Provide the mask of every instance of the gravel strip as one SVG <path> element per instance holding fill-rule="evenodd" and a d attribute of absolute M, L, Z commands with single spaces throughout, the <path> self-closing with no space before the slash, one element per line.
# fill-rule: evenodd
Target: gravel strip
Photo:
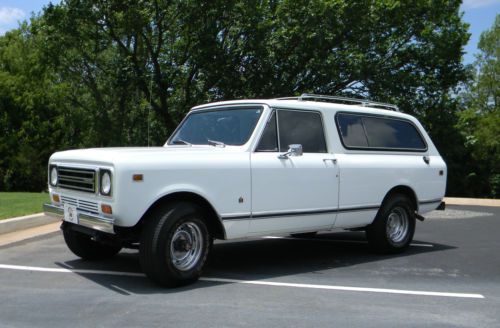
<path fill-rule="evenodd" d="M 493 216 L 493 213 L 465 210 L 447 209 L 444 211 L 432 211 L 423 215 L 427 219 L 468 219 L 480 217 Z"/>

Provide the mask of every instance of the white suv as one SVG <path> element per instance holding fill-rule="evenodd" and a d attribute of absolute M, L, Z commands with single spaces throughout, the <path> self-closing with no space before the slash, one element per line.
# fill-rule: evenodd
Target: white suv
<path fill-rule="evenodd" d="M 167 286 L 177 286 L 191 282 L 199 278 L 214 239 L 228 239 L 275 234 L 312 235 L 318 231 L 341 229 L 365 230 L 369 243 L 377 250 L 383 252 L 398 252 L 407 248 L 413 237 L 416 219 L 423 219 L 422 214 L 437 208 L 442 209 L 446 183 L 446 165 L 420 123 L 414 117 L 399 112 L 395 106 L 344 98 L 305 94 L 295 98 L 219 102 L 195 107 L 188 114 L 163 147 L 147 148 L 110 148 L 63 151 L 52 154 L 49 164 L 49 185 L 51 204 L 44 204 L 45 213 L 63 218 L 62 228 L 67 245 L 78 257 L 90 260 L 114 256 L 122 247 L 139 248 L 141 267 L 152 280 Z"/>

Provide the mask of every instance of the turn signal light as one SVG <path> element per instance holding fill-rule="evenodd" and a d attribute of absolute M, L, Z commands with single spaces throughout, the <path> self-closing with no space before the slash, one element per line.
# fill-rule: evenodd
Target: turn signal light
<path fill-rule="evenodd" d="M 134 174 L 133 177 L 133 181 L 140 182 L 138 181 L 143 181 L 143 175 L 141 174 Z"/>
<path fill-rule="evenodd" d="M 52 197 L 53 202 L 58 203 L 60 203 L 60 199 L 59 195 L 55 194 L 53 194 Z"/>
<path fill-rule="evenodd" d="M 112 207 L 110 205 L 102 204 L 101 205 L 101 209 L 103 213 L 108 214 L 112 214 Z"/>

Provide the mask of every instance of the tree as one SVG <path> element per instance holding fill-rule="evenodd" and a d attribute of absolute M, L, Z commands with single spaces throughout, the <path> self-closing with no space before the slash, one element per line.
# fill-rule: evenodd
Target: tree
<path fill-rule="evenodd" d="M 461 48 L 469 38 L 458 11 L 460 1 L 345 1 L 338 0 L 290 1 L 164 1 L 108 1 L 68 0 L 59 5 L 49 7 L 43 12 L 58 50 L 61 46 L 61 39 L 69 39 L 67 45 L 87 61 L 110 49 L 116 50 L 122 70 L 130 72 L 136 89 L 141 91 L 143 98 L 149 100 L 156 116 L 169 132 L 191 104 L 201 101 L 247 97 L 265 97 L 286 96 L 309 92 L 332 94 L 345 93 L 398 103 L 404 111 L 426 117 L 427 109 L 447 101 L 447 93 L 467 76 L 461 62 Z"/>
<path fill-rule="evenodd" d="M 54 84 L 51 80 L 51 73 L 42 63 L 40 56 L 40 40 L 32 37 L 25 23 L 21 28 L 10 32 L 0 38 L 0 190 L 42 190 L 46 182 L 46 164 L 53 149 L 64 148 L 68 139 L 67 132 L 72 125 L 61 119 L 65 107 L 61 95 L 66 92 L 64 84 Z"/>
<path fill-rule="evenodd" d="M 478 46 L 480 52 L 476 57 L 472 73 L 475 78 L 467 85 L 467 89 L 462 95 L 464 110 L 459 113 L 460 120 L 458 126 L 466 141 L 465 145 L 472 158 L 467 177 L 470 182 L 469 188 L 484 196 L 495 197 L 500 197 L 500 66 L 500 15 L 497 15 L 492 28 L 482 33 Z"/>
<path fill-rule="evenodd" d="M 448 94 L 467 78 L 461 62 L 461 50 L 468 38 L 467 25 L 461 21 L 459 0 L 415 0 L 411 1 L 375 0 L 223 0 L 205 1 L 183 0 L 65 0 L 56 5 L 49 5 L 24 28 L 16 38 L 0 37 L 3 47 L 14 52 L 5 63 L 14 61 L 17 43 L 24 43 L 35 55 L 28 62 L 42 71 L 43 75 L 34 75 L 24 71 L 11 72 L 8 68 L 0 68 L 0 73 L 30 81 L 34 90 L 41 90 L 38 99 L 44 99 L 51 122 L 60 122 L 61 126 L 50 125 L 50 129 L 62 129 L 56 134 L 63 139 L 56 143 L 53 136 L 47 151 L 76 147 L 161 144 L 192 105 L 215 100 L 287 96 L 310 92 L 338 95 L 348 95 L 395 103 L 405 112 L 417 115 L 427 126 L 448 162 L 457 163 L 452 146 L 440 141 L 454 135 L 453 122 L 458 102 Z M 29 113 L 39 111 L 38 107 L 22 107 L 27 111 L 20 121 L 30 121 Z M 13 150 L 6 146 L 2 151 L 12 158 Z M 4 120 L 7 125 L 11 124 L 13 110 Z M 23 87 L 18 84 L 6 99 Z"/>

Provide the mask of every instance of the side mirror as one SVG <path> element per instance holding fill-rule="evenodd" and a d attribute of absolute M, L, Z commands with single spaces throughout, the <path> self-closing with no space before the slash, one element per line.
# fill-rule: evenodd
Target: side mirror
<path fill-rule="evenodd" d="M 278 156 L 279 159 L 286 159 L 290 157 L 291 156 L 302 156 L 303 154 L 303 149 L 301 144 L 290 144 L 287 152 Z"/>

